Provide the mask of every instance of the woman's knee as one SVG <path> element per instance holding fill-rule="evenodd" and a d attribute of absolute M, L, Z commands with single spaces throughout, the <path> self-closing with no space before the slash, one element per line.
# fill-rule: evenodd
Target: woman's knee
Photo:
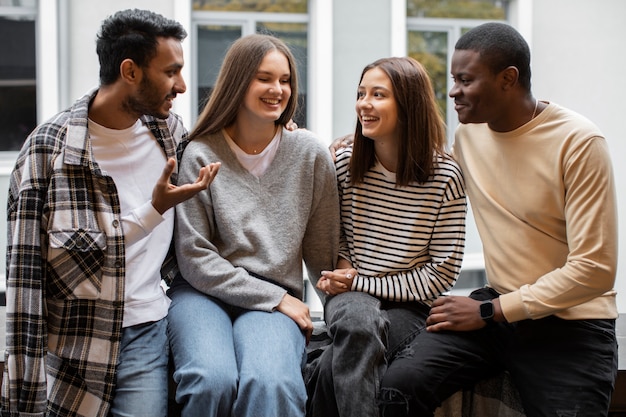
<path fill-rule="evenodd" d="M 364 336 L 373 335 L 378 338 L 385 332 L 388 327 L 388 322 L 386 314 L 380 309 L 380 301 L 374 297 L 363 293 L 348 292 L 335 297 L 329 307 L 329 313 L 327 317 L 329 329 L 331 333 L 347 332 L 354 335 L 360 335 Z"/>
<path fill-rule="evenodd" d="M 224 397 L 231 398 L 231 402 L 236 397 L 238 382 L 238 377 L 236 372 L 230 372 L 225 369 L 202 367 L 184 367 L 174 371 L 173 378 L 177 386 L 177 398 L 182 397 L 204 395 L 209 395 L 217 398 Z"/>

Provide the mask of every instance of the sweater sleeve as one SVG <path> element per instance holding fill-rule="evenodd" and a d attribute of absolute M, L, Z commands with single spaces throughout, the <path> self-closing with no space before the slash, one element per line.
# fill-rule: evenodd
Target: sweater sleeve
<path fill-rule="evenodd" d="M 20 157 L 11 177 L 8 204 L 7 288 L 6 347 L 1 406 L 2 410 L 14 415 L 45 416 L 47 401 L 45 363 L 47 333 L 44 302 L 45 275 L 43 248 L 47 247 L 46 236 L 42 231 L 43 210 L 48 181 L 45 177 L 48 156 L 45 148 L 35 148 L 32 144 L 28 153 Z"/>
<path fill-rule="evenodd" d="M 349 173 L 350 159 L 352 150 L 352 146 L 340 149 L 337 152 L 335 163 L 338 193 L 339 199 L 339 211 L 341 212 L 340 202 L 343 200 L 343 195 L 344 191 L 343 184 L 349 183 Z M 351 260 L 349 247 L 346 234 L 343 227 L 341 227 L 340 232 L 339 249 L 338 256 L 349 261 Z"/>
<path fill-rule="evenodd" d="M 309 279 L 315 289 L 322 270 L 333 270 L 336 262 L 339 242 L 339 202 L 335 169 L 329 151 L 319 145 L 315 159 L 313 176 L 314 186 L 311 213 L 306 229 L 303 241 L 303 258 L 305 262 Z M 319 299 L 324 300 L 324 295 L 318 292 Z"/>

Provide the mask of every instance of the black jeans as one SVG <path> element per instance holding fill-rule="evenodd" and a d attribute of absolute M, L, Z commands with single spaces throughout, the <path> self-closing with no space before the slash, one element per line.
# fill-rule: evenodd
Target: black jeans
<path fill-rule="evenodd" d="M 381 302 L 373 296 L 359 292 L 347 292 L 330 298 L 325 307 L 325 316 L 330 340 L 320 355 L 307 365 L 308 372 L 305 378 L 308 393 L 307 410 L 307 417 L 379 417 L 377 398 L 381 379 L 388 363 L 396 357 L 405 356 L 407 346 L 416 334 L 423 330 L 429 308 L 421 303 L 399 303 Z"/>
<path fill-rule="evenodd" d="M 460 389 L 470 387 L 480 380 L 508 369 L 519 392 L 527 417 L 588 417 L 606 416 L 617 371 L 617 344 L 615 332 L 615 320 L 565 320 L 552 316 L 537 320 L 527 320 L 511 324 L 495 323 L 476 331 L 466 332 L 420 333 L 412 342 L 413 356 L 398 357 L 389 367 L 383 379 L 381 389 L 381 416 L 386 417 L 415 416 L 430 417 L 441 402 Z"/>

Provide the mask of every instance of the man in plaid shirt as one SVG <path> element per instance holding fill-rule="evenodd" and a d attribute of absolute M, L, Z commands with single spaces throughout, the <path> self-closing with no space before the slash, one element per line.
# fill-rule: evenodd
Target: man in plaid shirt
<path fill-rule="evenodd" d="M 201 169 L 196 183 L 176 186 L 176 151 L 188 138 L 179 116 L 170 112 L 173 98 L 187 89 L 181 74 L 183 63 L 182 41 L 187 35 L 181 24 L 148 11 L 125 9 L 104 21 L 96 44 L 100 62 L 100 87 L 34 130 L 24 144 L 11 177 L 8 204 L 7 294 L 7 343 L 1 404 L 2 416 L 165 416 L 167 412 L 168 348 L 165 323 L 169 301 L 160 285 L 162 277 L 175 272 L 175 262 L 166 262 L 174 227 L 173 206 L 209 186 L 220 165 L 215 163 Z"/>

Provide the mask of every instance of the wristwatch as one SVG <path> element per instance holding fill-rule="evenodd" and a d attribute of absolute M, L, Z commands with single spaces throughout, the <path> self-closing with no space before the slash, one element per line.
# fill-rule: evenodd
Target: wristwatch
<path fill-rule="evenodd" d="M 484 321 L 489 322 L 488 323 L 493 321 L 494 313 L 494 309 L 493 302 L 490 300 L 486 300 L 488 301 L 483 301 L 480 305 L 480 316 Z"/>

